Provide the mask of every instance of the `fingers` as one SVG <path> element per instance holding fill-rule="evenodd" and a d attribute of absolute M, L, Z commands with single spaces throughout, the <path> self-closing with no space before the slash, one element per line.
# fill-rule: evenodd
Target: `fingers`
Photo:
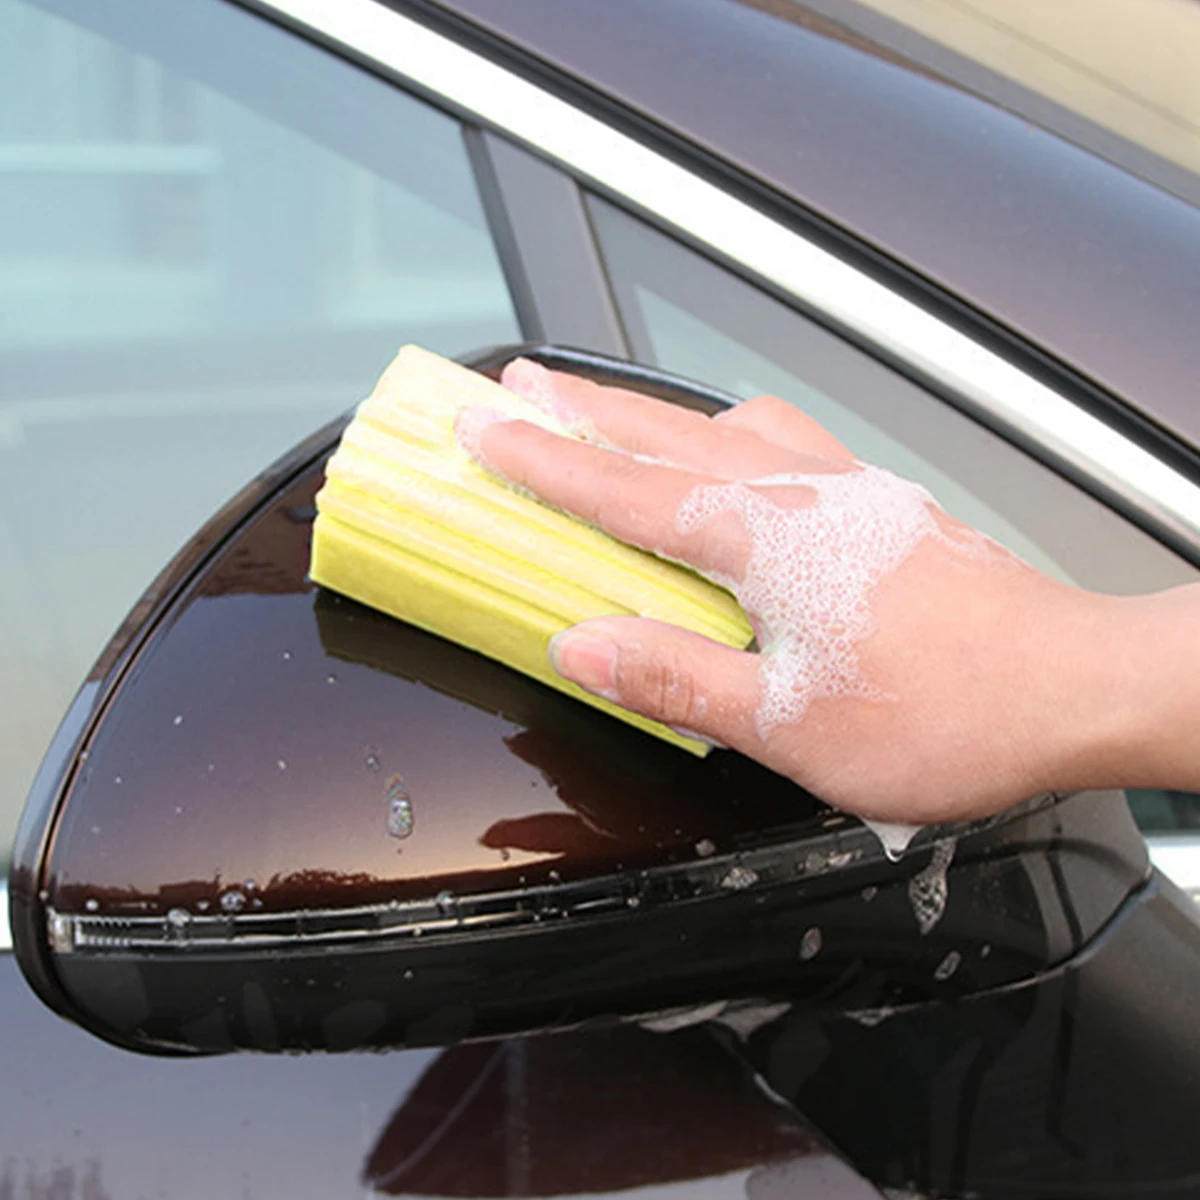
<path fill-rule="evenodd" d="M 581 378 L 545 369 L 531 360 L 517 359 L 506 366 L 500 381 L 556 417 L 572 431 L 623 450 L 724 479 L 739 479 L 780 473 L 796 467 L 791 450 L 775 445 L 758 430 L 742 431 L 735 423 L 719 427 L 703 414 L 629 390 L 603 386 Z"/>
<path fill-rule="evenodd" d="M 685 498 L 698 486 L 715 482 L 711 477 L 656 463 L 642 461 L 627 454 L 560 436 L 525 421 L 506 420 L 491 410 L 473 408 L 461 411 L 455 429 L 462 446 L 482 465 L 548 503 L 603 529 L 617 539 L 724 576 L 740 577 L 746 557 L 745 530 L 705 527 L 685 535 L 676 530 L 676 515 Z"/>
<path fill-rule="evenodd" d="M 727 746 L 750 747 L 756 744 L 754 718 L 759 692 L 756 657 L 668 624 L 638 617 L 593 618 L 559 634 L 551 644 L 551 662 L 559 674 L 591 692 L 675 729 Z"/>
<path fill-rule="evenodd" d="M 735 429 L 740 432 L 754 434 L 780 448 L 795 453 L 818 456 L 838 460 L 853 460 L 855 456 L 817 421 L 783 399 L 763 394 L 715 416 L 712 421 L 723 430 Z"/>

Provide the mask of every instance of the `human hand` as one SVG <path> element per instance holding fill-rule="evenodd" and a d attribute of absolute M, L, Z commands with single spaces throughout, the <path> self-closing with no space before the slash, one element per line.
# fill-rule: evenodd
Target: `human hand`
<path fill-rule="evenodd" d="M 550 408 L 586 440 L 567 440 L 530 424 L 474 409 L 460 415 L 459 437 L 486 468 L 627 542 L 690 565 L 735 593 L 757 633 L 758 653 L 736 651 L 692 633 L 644 618 L 618 617 L 589 620 L 559 635 L 550 649 L 554 667 L 574 683 L 644 715 L 739 750 L 784 774 L 838 808 L 883 822 L 945 822 L 981 817 L 1042 791 L 1156 782 L 1138 771 L 1156 771 L 1143 690 L 1113 696 L 1134 678 L 1114 640 L 1131 638 L 1157 617 L 1176 617 L 1177 601 L 1156 608 L 1086 592 L 1046 577 L 940 509 L 923 489 L 860 462 L 820 425 L 780 399 L 762 396 L 712 418 L 620 389 L 606 388 L 517 359 L 504 372 L 502 383 Z"/>

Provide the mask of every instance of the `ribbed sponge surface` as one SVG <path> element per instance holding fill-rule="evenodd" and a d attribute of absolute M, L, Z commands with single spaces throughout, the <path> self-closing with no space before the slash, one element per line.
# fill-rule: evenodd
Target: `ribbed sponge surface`
<path fill-rule="evenodd" d="M 455 441 L 454 422 L 460 408 L 479 404 L 573 437 L 551 414 L 485 377 L 411 344 L 401 349 L 369 398 L 362 402 L 327 467 L 326 482 L 318 495 L 310 574 L 317 583 L 488 656 L 573 697 L 700 755 L 707 746 L 587 693 L 561 678 L 550 666 L 546 649 L 553 635 L 584 619 L 605 615 L 643 615 L 676 624 L 738 648 L 748 645 L 753 633 L 733 597 L 685 569 L 638 550 L 504 485 L 477 466 Z"/>

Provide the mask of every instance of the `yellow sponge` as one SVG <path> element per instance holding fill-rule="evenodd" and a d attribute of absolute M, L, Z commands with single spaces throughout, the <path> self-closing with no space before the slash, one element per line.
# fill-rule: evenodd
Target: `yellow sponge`
<path fill-rule="evenodd" d="M 463 406 L 482 405 L 569 436 L 575 436 L 535 404 L 478 374 L 411 344 L 401 349 L 370 397 L 361 404 L 328 465 L 314 528 L 311 575 L 315 582 L 500 661 L 570 695 L 700 755 L 708 752 L 705 745 L 586 693 L 556 674 L 546 652 L 553 635 L 584 619 L 606 615 L 643 615 L 676 624 L 738 648 L 748 645 L 753 634 L 734 598 L 694 574 L 625 544 L 504 485 L 477 466 L 455 441 L 454 418 Z"/>

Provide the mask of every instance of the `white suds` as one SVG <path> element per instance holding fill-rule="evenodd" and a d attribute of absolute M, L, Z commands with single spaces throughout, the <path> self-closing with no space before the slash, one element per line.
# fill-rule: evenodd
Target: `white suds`
<path fill-rule="evenodd" d="M 953 859 L 956 843 L 952 837 L 936 842 L 929 864 L 910 879 L 908 886 L 909 899 L 921 934 L 926 936 L 940 920 L 944 912 L 948 896 L 947 871 Z"/>
<path fill-rule="evenodd" d="M 912 552 L 925 536 L 948 540 L 936 521 L 932 496 L 923 488 L 879 468 L 863 465 L 842 473 L 780 475 L 746 482 L 699 486 L 684 500 L 676 517 L 676 531 L 686 536 L 725 512 L 738 516 L 749 537 L 749 553 L 742 579 L 717 579 L 731 588 L 756 627 L 761 653 L 760 677 L 762 688 L 755 721 L 758 732 L 764 739 L 775 727 L 798 721 L 815 698 L 832 697 L 888 698 L 887 694 L 862 676 L 855 645 L 874 628 L 869 603 L 871 590 Z M 811 488 L 816 500 L 800 507 L 784 507 L 763 488 Z"/>

